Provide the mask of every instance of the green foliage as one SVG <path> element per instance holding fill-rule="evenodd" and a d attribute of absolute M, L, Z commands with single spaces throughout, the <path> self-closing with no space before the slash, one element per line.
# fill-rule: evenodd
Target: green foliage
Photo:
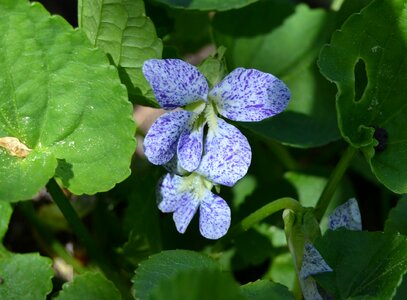
<path fill-rule="evenodd" d="M 0 75 L 1 88 L 0 95 L 0 136 L 17 138 L 33 151 L 25 158 L 12 156 L 3 147 L 0 153 L 0 199 L 4 201 L 13 201 L 29 199 L 54 175 L 59 178 L 63 185 L 76 194 L 86 193 L 91 194 L 109 189 L 129 175 L 129 161 L 135 146 L 133 137 L 134 125 L 131 119 L 131 108 L 126 99 L 126 92 L 119 82 L 117 74 L 100 51 L 92 49 L 80 31 L 74 31 L 61 17 L 52 17 L 38 4 L 29 5 L 26 1 L 1 1 L 0 6 L 0 29 L 2 33 L 0 40 L 0 69 L 7 70 Z"/>
<path fill-rule="evenodd" d="M 242 7 L 258 1 L 259 0 L 225 0 L 221 1 L 213 0 L 153 0 L 155 1 L 169 6 L 175 8 L 179 8 L 193 10 L 212 11 L 210 10 L 222 11 L 234 9 Z"/>
<path fill-rule="evenodd" d="M 149 84 L 142 74 L 142 65 L 145 60 L 153 58 L 161 58 L 162 48 L 162 42 L 157 37 L 154 26 L 150 19 L 145 15 L 144 0 L 116 0 L 107 2 L 100 0 L 80 0 L 78 4 L 79 25 L 84 31 L 93 45 L 101 49 L 107 53 L 114 64 L 118 69 L 122 82 L 127 86 L 130 99 L 134 102 L 155 107 L 158 106 L 153 93 Z"/>
<path fill-rule="evenodd" d="M 218 269 L 219 267 L 215 261 L 206 256 L 191 251 L 181 250 L 173 250 L 171 251 L 165 251 L 152 256 L 147 260 L 141 263 L 136 272 L 136 274 L 133 278 L 133 289 L 136 299 L 144 300 L 145 299 L 149 299 L 156 287 L 161 283 L 171 279 L 181 272 L 186 271 L 208 269 Z M 174 290 L 174 297 L 178 291 Z M 183 282 L 184 279 L 179 279 Z"/>
<path fill-rule="evenodd" d="M 316 241 L 315 245 L 328 264 L 334 271 L 317 275 L 315 277 L 318 283 L 332 295 L 336 299 L 363 298 L 390 299 L 394 293 L 403 275 L 407 270 L 407 242 L 406 237 L 398 235 L 387 234 L 376 232 L 359 232 L 343 230 L 336 231 L 328 231 L 324 237 Z"/>
<path fill-rule="evenodd" d="M 407 138 L 405 130 L 399 130 L 407 126 L 406 120 L 407 106 L 405 101 L 407 69 L 404 63 L 406 48 L 406 14 L 405 1 L 401 0 L 384 1 L 378 0 L 373 2 L 359 14 L 354 15 L 347 20 L 341 30 L 333 35 L 330 45 L 326 46 L 321 53 L 319 60 L 319 65 L 323 74 L 330 80 L 336 83 L 338 88 L 337 107 L 339 127 L 344 138 L 355 147 L 361 148 L 370 164 L 374 173 L 381 182 L 392 191 L 399 193 L 407 193 L 407 158 L 405 151 Z M 367 79 L 366 86 L 361 85 L 365 75 Z M 361 94 L 360 100 L 356 97 Z"/>
<path fill-rule="evenodd" d="M 52 287 L 51 279 L 53 276 L 53 271 L 51 266 L 52 262 L 49 258 L 39 256 L 38 254 L 11 254 L 13 255 L 0 256 L 0 275 L 2 283 L 0 286 L 0 299 L 15 300 L 19 300 L 23 299 L 32 300 L 46 299 L 46 295 L 51 291 Z"/>
<path fill-rule="evenodd" d="M 192 269 L 190 270 L 182 271 L 170 279 L 162 282 L 153 290 L 149 299 L 152 300 L 245 300 L 245 298 L 240 291 L 238 286 L 230 274 L 221 272 L 220 270 L 214 269 L 204 269 L 200 270 Z"/>
<path fill-rule="evenodd" d="M 258 281 L 241 286 L 241 290 L 247 299 L 254 300 L 266 300 L 270 299 L 277 300 L 294 300 L 293 296 L 288 290 L 285 286 L 279 284 L 264 280 L 258 280 Z"/>
<path fill-rule="evenodd" d="M 111 282 L 98 273 L 92 273 L 88 272 L 80 275 L 75 276 L 72 282 L 69 282 L 63 285 L 63 289 L 62 290 L 55 299 L 58 300 L 74 300 L 78 299 L 95 300 L 118 300 L 122 299 L 122 298 L 119 292 Z"/>
<path fill-rule="evenodd" d="M 405 217 L 407 213 L 407 196 L 405 195 L 399 199 L 397 204 L 389 213 L 388 218 L 386 221 L 384 229 L 386 233 L 399 233 L 405 235 L 407 235 L 407 218 Z"/>

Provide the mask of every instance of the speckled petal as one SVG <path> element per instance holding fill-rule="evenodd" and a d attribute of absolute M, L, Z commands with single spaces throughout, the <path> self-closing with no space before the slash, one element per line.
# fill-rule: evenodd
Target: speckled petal
<path fill-rule="evenodd" d="M 162 177 L 159 182 L 157 187 L 157 191 L 156 195 L 158 207 L 161 211 L 165 213 L 174 212 L 178 207 L 180 203 L 180 197 L 178 192 L 178 188 L 182 178 L 176 175 L 168 173 Z"/>
<path fill-rule="evenodd" d="M 353 197 L 345 203 L 339 206 L 330 214 L 329 219 L 329 229 L 334 230 L 343 227 L 349 230 L 353 230 L 358 231 L 362 230 L 361 216 L 360 213 L 357 201 Z"/>
<path fill-rule="evenodd" d="M 145 155 L 152 164 L 160 165 L 167 163 L 175 154 L 179 137 L 181 133 L 185 128 L 188 121 L 192 113 L 182 110 L 178 111 L 173 111 L 166 113 L 158 118 L 149 130 L 144 140 L 144 145 Z"/>
<path fill-rule="evenodd" d="M 143 71 L 144 75 L 149 82 L 153 90 L 155 96 L 159 104 L 165 109 L 172 109 L 176 107 L 180 107 L 200 100 L 206 100 L 208 91 L 208 84 L 205 77 L 200 73 L 196 67 L 178 59 L 150 59 L 145 62 L 143 66 Z"/>
<path fill-rule="evenodd" d="M 306 243 L 304 247 L 304 252 L 302 264 L 301 269 L 299 275 L 301 279 L 305 279 L 313 275 L 321 273 L 329 272 L 333 271 L 331 267 L 327 264 L 321 255 L 315 247 L 310 243 Z"/>
<path fill-rule="evenodd" d="M 251 162 L 251 148 L 245 136 L 235 127 L 227 123 L 221 119 L 218 119 L 218 130 L 214 130 L 209 128 L 207 136 L 204 143 L 204 153 L 200 164 L 196 172 L 214 183 L 228 186 L 232 186 L 247 173 L 249 167 Z"/>
<path fill-rule="evenodd" d="M 229 207 L 225 200 L 218 196 L 214 194 L 208 190 L 205 195 L 201 203 L 200 208 L 200 213 L 199 226 L 201 234 L 205 237 L 209 239 L 218 239 L 225 235 L 230 227 L 231 217 L 231 212 Z"/>
<path fill-rule="evenodd" d="M 180 195 L 180 202 L 178 208 L 173 215 L 173 219 L 176 225 L 178 232 L 184 233 L 197 210 L 199 206 L 200 202 L 196 195 L 190 192 L 185 192 Z"/>
<path fill-rule="evenodd" d="M 290 97 L 290 92 L 287 86 L 280 80 L 273 75 L 252 69 L 237 68 L 227 76 L 216 86 L 210 91 L 209 96 L 216 103 L 219 113 L 230 120 L 239 121 L 259 121 L 277 114 L 281 112 L 287 107 Z"/>
<path fill-rule="evenodd" d="M 180 166 L 187 171 L 191 172 L 198 168 L 199 164 L 201 160 L 203 149 L 203 140 L 204 124 L 203 124 L 197 128 L 193 128 L 195 124 L 190 124 L 187 129 L 182 132 L 178 142 L 177 154 Z"/>

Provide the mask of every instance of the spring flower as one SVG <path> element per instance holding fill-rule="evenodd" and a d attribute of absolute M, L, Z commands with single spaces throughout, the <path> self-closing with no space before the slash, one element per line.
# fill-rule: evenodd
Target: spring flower
<path fill-rule="evenodd" d="M 175 59 L 152 59 L 146 61 L 143 66 L 143 73 L 150 84 L 157 100 L 161 107 L 169 111 L 156 120 L 145 137 L 144 143 L 145 153 L 150 162 L 157 165 L 175 164 L 177 168 L 170 170 L 182 174 L 189 172 L 194 172 L 217 184 L 232 186 L 246 174 L 251 161 L 251 150 L 248 141 L 238 129 L 219 118 L 217 114 L 234 121 L 259 121 L 277 114 L 286 109 L 290 96 L 290 92 L 284 83 L 272 75 L 257 70 L 240 68 L 236 69 L 210 90 L 207 81 L 197 68 L 181 60 Z M 207 133 L 204 137 L 204 127 L 208 125 Z"/>
<path fill-rule="evenodd" d="M 199 228 L 202 235 L 209 239 L 217 239 L 225 235 L 230 225 L 231 217 L 230 209 L 225 200 L 211 192 L 212 187 L 212 183 L 196 173 L 183 177 L 173 174 L 167 173 L 161 180 L 158 186 L 157 197 L 158 207 L 162 212 L 173 213 L 173 219 L 179 232 L 183 234 L 199 207 Z"/>

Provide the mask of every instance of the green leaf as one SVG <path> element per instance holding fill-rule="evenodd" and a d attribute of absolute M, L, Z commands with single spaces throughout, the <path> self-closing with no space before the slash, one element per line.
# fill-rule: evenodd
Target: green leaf
<path fill-rule="evenodd" d="M 89 272 L 75 276 L 72 282 L 65 283 L 62 290 L 59 294 L 55 299 L 58 300 L 75 300 L 79 299 L 94 300 L 118 300 L 122 299 L 120 293 L 116 288 L 113 283 L 108 280 L 99 273 L 91 273 Z"/>
<path fill-rule="evenodd" d="M 150 19 L 145 15 L 144 0 L 115 0 L 111 1 L 95 0 L 80 0 L 78 4 L 78 13 L 79 25 L 84 31 L 93 45 L 100 48 L 108 54 L 114 65 L 118 67 L 122 82 L 127 86 L 130 98 L 135 102 L 140 104 L 158 107 L 152 89 L 142 73 L 142 66 L 145 60 L 155 58 L 161 58 L 162 50 L 162 42 L 157 36 L 154 25 Z"/>
<path fill-rule="evenodd" d="M 155 2 L 164 4 L 173 8 L 179 8 L 191 10 L 197 10 L 208 11 L 213 10 L 218 11 L 222 11 L 234 9 L 242 7 L 258 1 L 259 0 L 221 0 L 223 1 L 215 0 L 154 0 Z"/>
<path fill-rule="evenodd" d="M 399 235 L 393 235 L 376 232 L 361 232 L 342 230 L 336 231 L 328 231 L 325 236 L 314 243 L 316 247 L 328 264 L 334 271 L 314 276 L 318 283 L 332 295 L 336 299 L 360 298 L 391 299 L 403 275 L 407 270 L 407 242 L 406 237 Z"/>
<path fill-rule="evenodd" d="M 297 6 L 292 14 L 293 6 L 287 2 L 279 1 L 263 1 L 240 10 L 217 14 L 214 19 L 215 37 L 216 42 L 227 47 L 226 58 L 231 69 L 238 67 L 255 68 L 275 75 L 284 81 L 290 89 L 292 94 L 291 100 L 286 111 L 277 116 L 261 122 L 241 124 L 264 138 L 278 140 L 286 144 L 298 147 L 311 147 L 323 145 L 339 138 L 334 101 L 335 90 L 333 86 L 319 74 L 315 61 L 321 48 L 328 38 L 334 27 L 335 21 L 334 15 L 322 9 L 311 9 L 303 4 Z M 245 20 L 247 26 L 241 27 L 241 20 Z"/>
<path fill-rule="evenodd" d="M 5 202 L 0 202 L 0 247 L 1 249 L 2 245 L 1 243 L 8 229 L 9 222 L 12 214 L 13 209 L 12 208 L 10 204 Z"/>
<path fill-rule="evenodd" d="M 195 252 L 184 250 L 172 250 L 170 251 L 164 251 L 158 254 L 152 256 L 147 260 L 141 263 L 132 280 L 136 299 L 145 300 L 149 299 L 151 293 L 154 287 L 162 282 L 172 278 L 182 271 L 191 270 L 214 269 L 219 268 L 218 264 L 210 258 L 201 254 Z"/>
<path fill-rule="evenodd" d="M 407 217 L 406 219 L 407 211 L 407 195 L 405 195 L 399 199 L 397 204 L 396 207 L 392 208 L 389 214 L 388 218 L 385 223 L 384 231 L 387 233 L 400 233 L 407 236 Z"/>
<path fill-rule="evenodd" d="M 407 92 L 407 64 L 405 64 L 407 47 L 406 21 L 407 11 L 405 0 L 376 0 L 369 5 L 359 14 L 355 14 L 346 21 L 341 30 L 336 32 L 332 37 L 331 44 L 326 46 L 320 54 L 319 63 L 321 71 L 327 78 L 335 83 L 338 89 L 337 100 L 337 110 L 341 134 L 352 145 L 362 149 L 376 177 L 388 188 L 397 193 L 407 193 L 407 156 L 405 150 L 407 146 L 407 131 L 399 129 L 407 127 L 407 104 L 404 96 Z M 375 131 L 377 127 L 382 128 L 375 135 Z M 363 81 L 367 81 L 366 88 Z M 379 143 L 381 139 L 379 147 L 375 148 Z"/>
<path fill-rule="evenodd" d="M 49 15 L 39 3 L 31 4 L 23 0 L 2 0 L 0 6 L 0 67 L 3 71 L 0 76 L 0 138 L 9 137 L 17 138 L 21 144 L 33 150 L 25 157 L 13 156 L 9 150 L 0 147 L 0 200 L 13 201 L 29 199 L 43 187 L 51 177 L 56 176 L 67 189 L 76 194 L 91 194 L 110 189 L 129 175 L 129 163 L 135 147 L 134 133 L 135 127 L 132 117 L 132 108 L 127 99 L 125 88 L 121 85 L 116 71 L 109 63 L 103 52 L 92 48 L 86 37 L 79 31 L 74 29 L 62 18 Z"/>
<path fill-rule="evenodd" d="M 205 269 L 201 270 L 190 270 L 181 272 L 169 280 L 161 282 L 152 292 L 150 300 L 244 300 L 246 299 L 242 294 L 239 287 L 230 274 L 222 272 L 216 269 Z"/>
<path fill-rule="evenodd" d="M 37 254 L 11 254 L 13 255 L 0 256 L 0 277 L 1 281 L 0 288 L 0 299 L 15 300 L 35 300 L 46 299 L 46 295 L 52 291 L 52 284 L 51 280 L 53 276 L 52 261 L 48 258 L 42 257 Z"/>
<path fill-rule="evenodd" d="M 241 290 L 248 300 L 269 300 L 271 299 L 276 300 L 282 299 L 280 300 L 294 300 L 293 295 L 288 291 L 287 287 L 280 284 L 269 281 L 263 280 L 258 280 L 258 281 L 241 286 Z"/>

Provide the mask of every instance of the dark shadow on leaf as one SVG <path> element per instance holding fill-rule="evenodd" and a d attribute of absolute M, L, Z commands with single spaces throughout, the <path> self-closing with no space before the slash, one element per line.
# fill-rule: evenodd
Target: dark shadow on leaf
<path fill-rule="evenodd" d="M 67 160 L 64 159 L 58 159 L 58 165 L 55 173 L 55 177 L 58 177 L 62 182 L 64 187 L 69 188 L 70 185 L 69 182 L 74 176 L 74 174 L 72 170 L 72 164 L 65 161 Z"/>

